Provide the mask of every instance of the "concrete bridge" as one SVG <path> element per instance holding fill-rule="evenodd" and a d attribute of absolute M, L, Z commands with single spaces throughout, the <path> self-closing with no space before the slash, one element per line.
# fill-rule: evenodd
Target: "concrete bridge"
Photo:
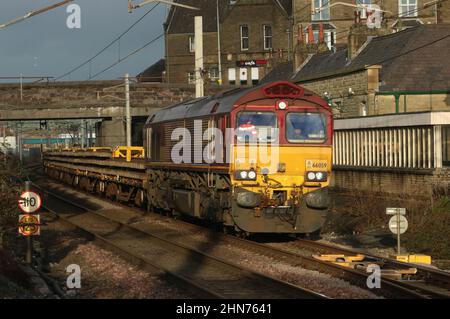
<path fill-rule="evenodd" d="M 27 83 L 22 86 L 18 83 L 10 84 L 0 84 L 0 121 L 13 121 L 65 119 L 112 118 L 124 116 L 125 97 L 123 81 L 88 81 L 86 82 Z M 131 83 L 130 88 L 130 95 L 132 110 L 132 116 L 146 116 L 156 109 L 170 105 L 193 97 L 195 92 L 194 87 L 161 84 L 157 83 Z"/>
<path fill-rule="evenodd" d="M 0 84 L 0 121 L 70 120 L 81 119 L 102 119 L 102 123 L 97 127 L 98 144 L 107 146 L 114 145 L 121 145 L 125 143 L 125 129 L 123 119 L 125 115 L 125 96 L 124 81 L 111 81 L 61 82 L 37 83 L 28 83 Z M 131 83 L 130 88 L 131 113 L 134 125 L 133 130 L 137 137 L 140 133 L 140 128 L 149 114 L 161 108 L 184 100 L 193 98 L 195 94 L 194 86 L 169 85 L 158 83 Z M 204 94 L 215 94 L 219 88 L 207 88 Z"/>

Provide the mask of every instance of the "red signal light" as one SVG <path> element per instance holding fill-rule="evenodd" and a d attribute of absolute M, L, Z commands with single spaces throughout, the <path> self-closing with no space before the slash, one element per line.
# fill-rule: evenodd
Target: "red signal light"
<path fill-rule="evenodd" d="M 304 89 L 296 85 L 286 81 L 282 81 L 284 82 L 277 82 L 268 86 L 263 89 L 266 96 L 270 98 L 277 98 L 281 97 L 290 98 L 297 98 L 302 96 L 304 92 Z"/>

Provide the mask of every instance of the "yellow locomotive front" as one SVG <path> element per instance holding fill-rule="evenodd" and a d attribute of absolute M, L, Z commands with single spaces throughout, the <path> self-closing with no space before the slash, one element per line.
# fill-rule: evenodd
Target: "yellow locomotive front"
<path fill-rule="evenodd" d="M 320 230 L 326 219 L 329 205 L 328 188 L 331 173 L 332 153 L 332 117 L 330 109 L 324 100 L 288 82 L 282 82 L 263 90 L 263 97 L 246 99 L 237 104 L 231 115 L 231 121 L 234 126 L 234 139 L 232 146 L 230 165 L 230 175 L 232 187 L 231 196 L 231 211 L 224 219 L 226 225 L 232 225 L 243 233 L 313 233 Z"/>

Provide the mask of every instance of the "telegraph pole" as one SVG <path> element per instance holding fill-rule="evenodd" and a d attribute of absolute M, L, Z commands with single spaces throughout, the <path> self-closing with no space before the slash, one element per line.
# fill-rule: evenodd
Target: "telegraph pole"
<path fill-rule="evenodd" d="M 219 81 L 219 85 L 222 85 L 222 71 L 221 52 L 221 45 L 220 26 L 220 15 L 219 4 L 219 0 L 217 0 L 216 5 L 217 3 L 217 32 L 218 58 L 218 64 L 219 78 L 218 83 Z"/>
<path fill-rule="evenodd" d="M 126 109 L 126 143 L 129 148 L 131 145 L 131 120 L 130 101 L 130 91 L 129 86 L 130 84 L 129 79 L 129 75 L 127 72 L 125 75 L 125 89 Z"/>
<path fill-rule="evenodd" d="M 85 121 L 86 120 L 81 120 L 80 130 L 81 138 L 81 148 L 83 149 L 85 148 L 86 140 L 85 122 Z"/>
<path fill-rule="evenodd" d="M 195 16 L 195 66 L 196 98 L 203 97 L 204 95 L 204 82 L 202 74 L 203 68 L 204 67 L 203 62 L 203 20 L 202 16 Z"/>

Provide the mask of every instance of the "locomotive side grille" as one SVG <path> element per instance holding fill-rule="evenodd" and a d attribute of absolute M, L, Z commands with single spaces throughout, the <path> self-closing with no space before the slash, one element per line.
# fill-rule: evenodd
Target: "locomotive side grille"
<path fill-rule="evenodd" d="M 172 161 L 171 157 L 171 153 L 173 146 L 178 142 L 176 141 L 172 141 L 171 139 L 172 133 L 175 129 L 184 127 L 184 121 L 182 120 L 172 122 L 168 123 L 164 123 L 162 126 L 162 135 L 161 152 L 160 161 L 170 162 Z"/>

